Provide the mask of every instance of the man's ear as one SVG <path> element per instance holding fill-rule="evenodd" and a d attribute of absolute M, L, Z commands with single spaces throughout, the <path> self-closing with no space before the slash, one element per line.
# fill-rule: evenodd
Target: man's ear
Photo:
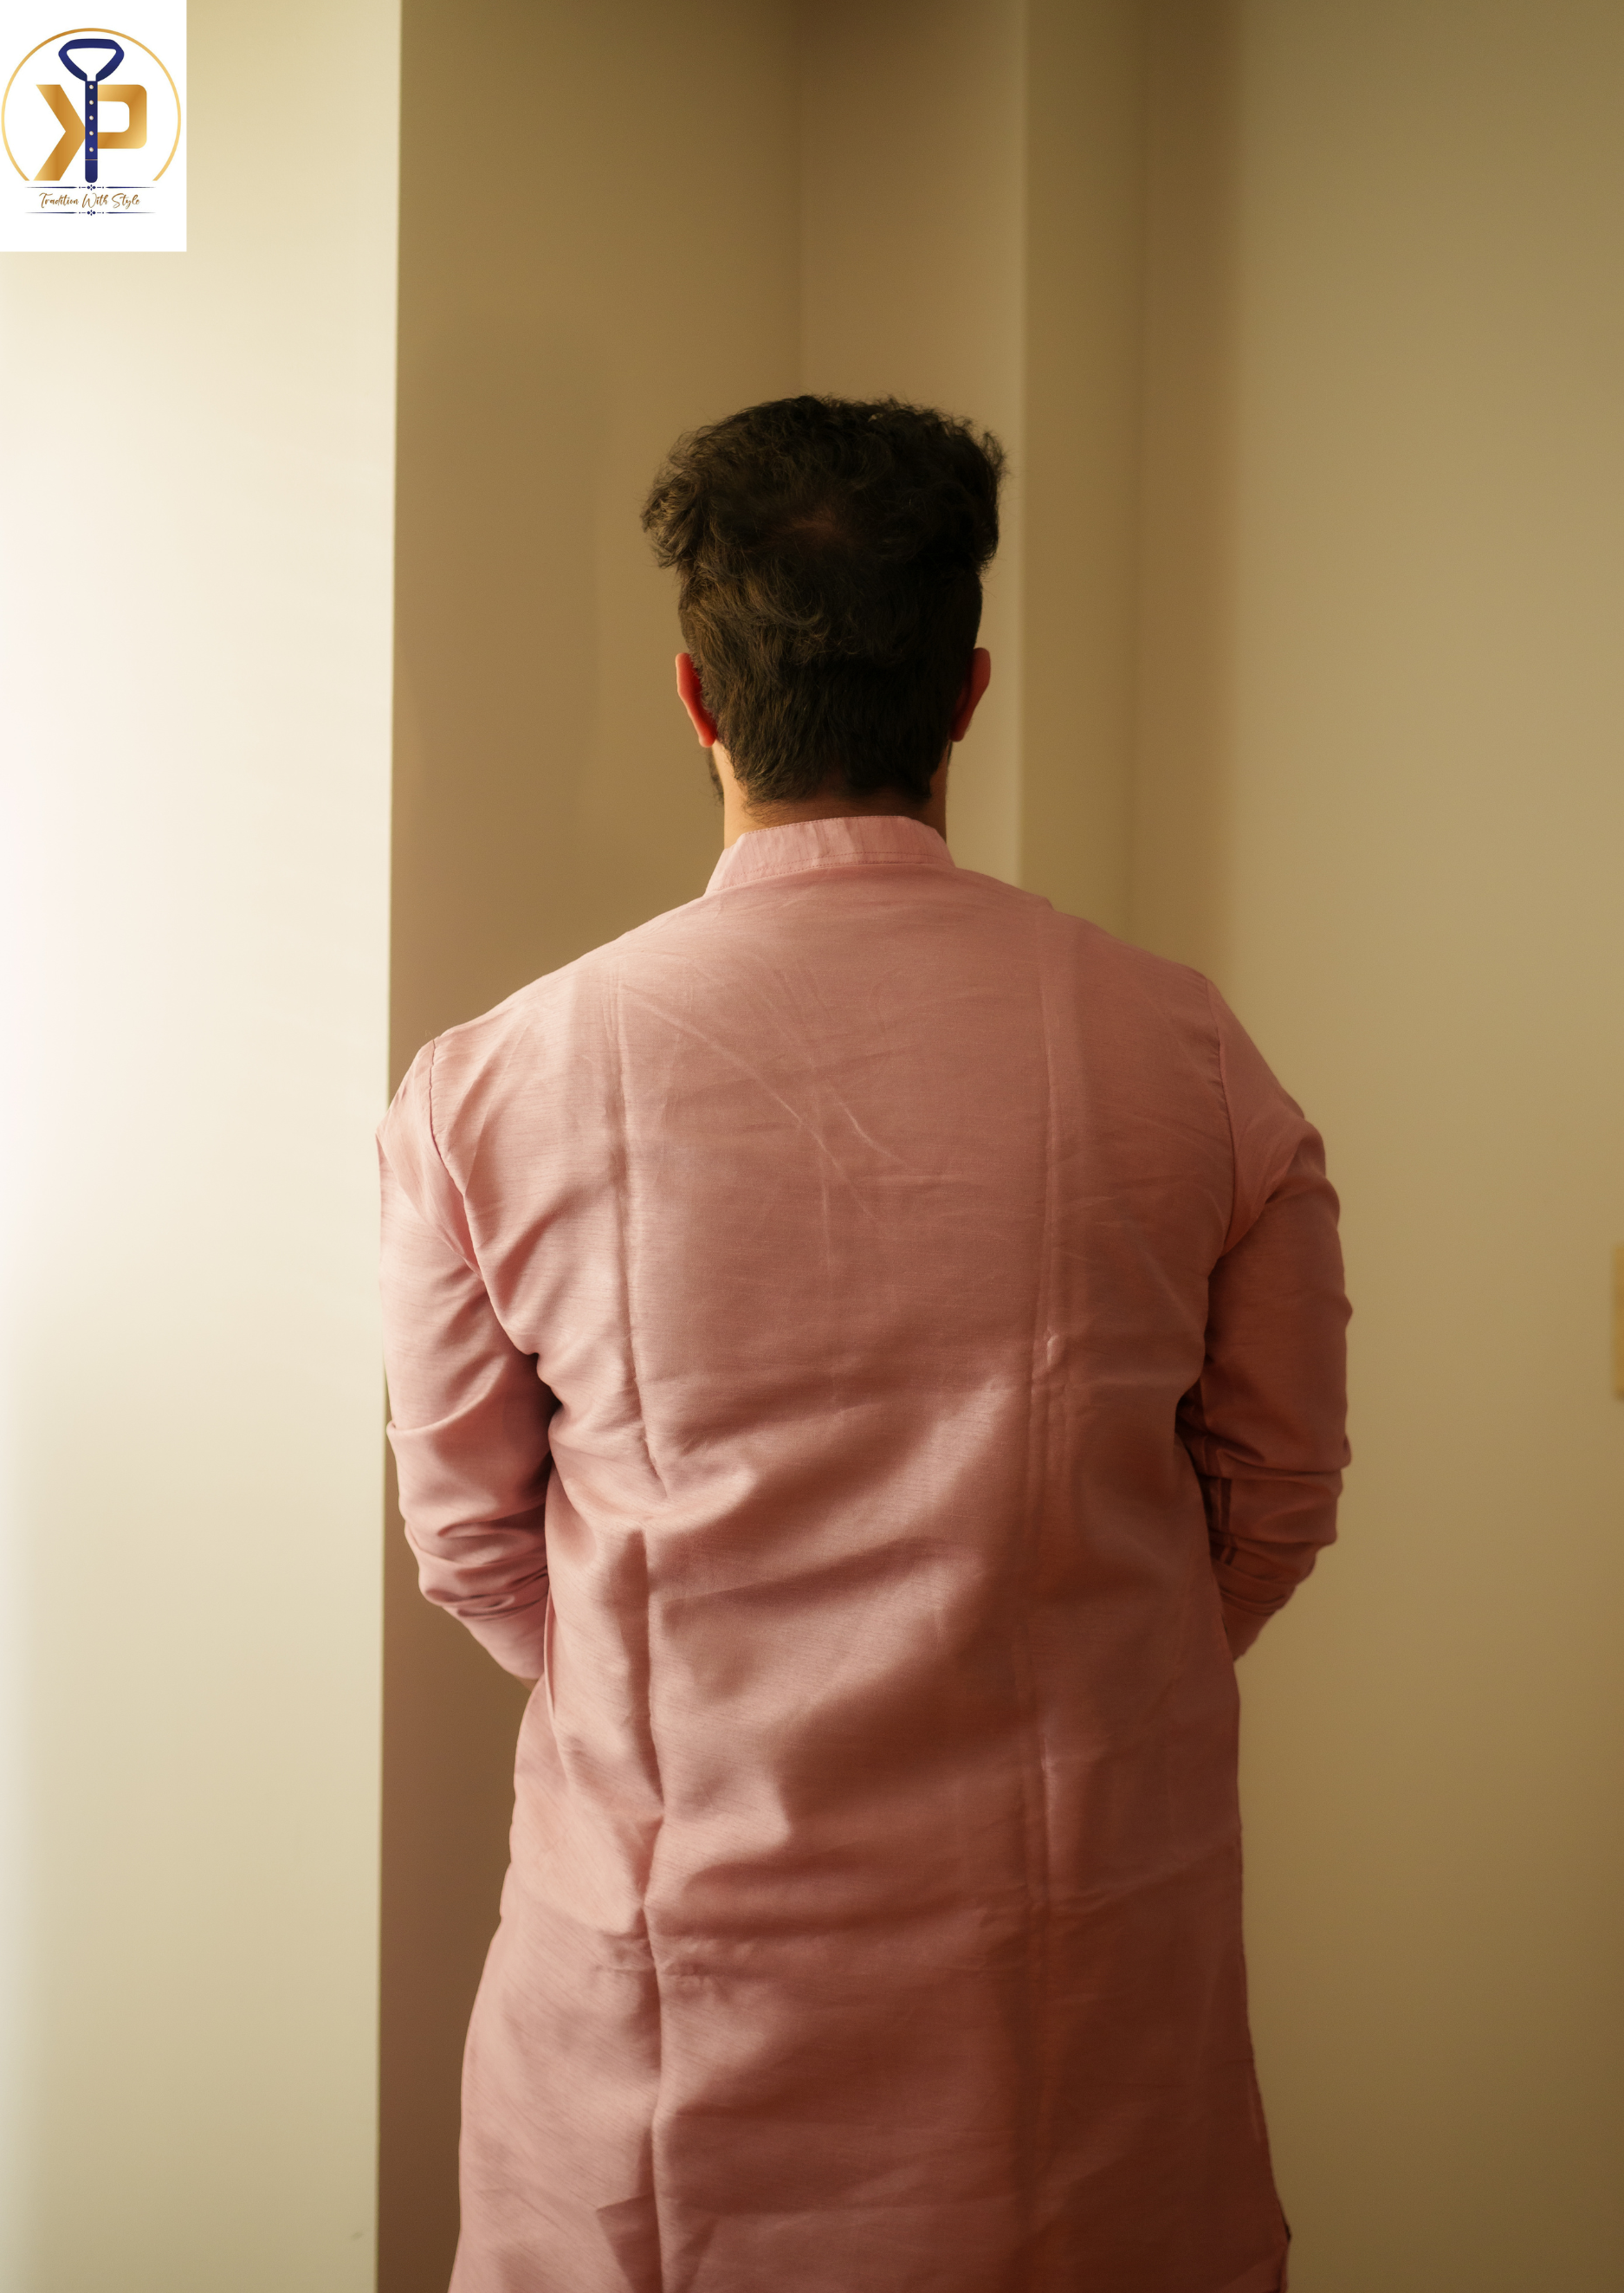
<path fill-rule="evenodd" d="M 675 665 L 677 690 L 684 708 L 696 731 L 700 746 L 708 749 L 715 746 L 718 738 L 716 724 L 707 708 L 697 667 L 691 655 L 684 651 L 676 656 Z"/>
<path fill-rule="evenodd" d="M 977 647 L 973 653 L 969 674 L 960 695 L 950 729 L 950 740 L 956 743 L 964 739 L 978 706 L 989 685 L 991 673 L 990 655 L 985 648 Z"/>

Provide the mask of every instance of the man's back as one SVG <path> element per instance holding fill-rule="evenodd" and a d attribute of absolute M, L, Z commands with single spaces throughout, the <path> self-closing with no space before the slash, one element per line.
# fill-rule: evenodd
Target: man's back
<path fill-rule="evenodd" d="M 706 896 L 540 983 L 423 1054 L 385 1124 L 392 1392 L 404 1507 L 430 1594 L 455 1608 L 513 1670 L 543 1674 L 521 1735 L 513 1874 L 469 2046 L 459 2293 L 1272 2293 L 1284 2252 L 1246 2035 L 1230 1644 L 1287 1593 L 1329 1535 L 1341 1448 L 1339 1261 L 1317 1139 L 1202 980 L 953 863 L 933 828 L 887 816 L 803 822 L 741 837 Z"/>

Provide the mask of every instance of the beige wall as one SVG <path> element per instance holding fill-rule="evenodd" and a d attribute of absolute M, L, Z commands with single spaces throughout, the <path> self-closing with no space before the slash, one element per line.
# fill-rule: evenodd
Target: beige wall
<path fill-rule="evenodd" d="M 992 424 L 1014 461 L 1008 539 L 988 603 L 999 681 L 956 771 L 955 850 L 1214 973 L 1327 1132 L 1348 1210 L 1356 1450 L 1343 1547 L 1243 1668 L 1255 2018 L 1300 2293 L 1610 2293 L 1624 2276 L 1618 2184 L 1620 1496 L 1624 1410 L 1605 1390 L 1606 1255 L 1624 1233 L 1619 660 L 1624 352 L 1618 315 L 1624 18 L 1583 0 L 886 0 L 876 6 L 408 0 L 402 271 L 394 1050 L 397 1068 L 425 1035 L 703 884 L 717 828 L 696 754 L 667 693 L 674 613 L 634 524 L 646 476 L 678 427 L 798 386 L 921 395 Z M 509 1685 L 416 1597 L 392 1542 L 385 1845 L 384 2293 L 440 2293 L 451 2224 L 456 2055 L 499 1882 L 515 1702 Z M 465 60 L 497 41 L 530 90 L 523 169 L 499 206 L 439 155 L 481 147 L 484 84 Z"/>
<path fill-rule="evenodd" d="M 15 2293 L 360 2293 L 373 2281 L 380 1460 L 372 1130 L 385 1080 L 396 14 L 385 0 L 253 12 L 194 0 L 190 254 L 0 257 L 0 685 L 7 815 L 0 840 L 7 1004 L 4 1226 L 7 1512 L 0 1576 L 4 1737 L 0 2077 L 8 2082 L 0 2282 Z"/>
<path fill-rule="evenodd" d="M 1608 1261 L 1624 1230 L 1624 15 L 1606 0 L 1250 0 L 1208 63 L 1213 122 L 1226 115 L 1232 166 L 1207 262 L 1227 273 L 1228 311 L 1203 344 L 1223 376 L 1217 459 L 1180 515 L 1160 473 L 1151 591 L 1165 602 L 1194 564 L 1207 587 L 1183 608 L 1224 653 L 1200 657 L 1207 729 L 1180 751 L 1168 717 L 1146 766 L 1135 928 L 1210 967 L 1328 1134 L 1344 1199 L 1353 1323 L 1353 1445 L 1344 1546 L 1243 1668 L 1255 2022 L 1281 2184 L 1298 2234 L 1293 2293 L 1612 2293 L 1624 2280 L 1624 2033 L 1620 2022 L 1624 1406 L 1608 1392 Z M 1178 813 L 1216 828 L 1194 894 Z"/>

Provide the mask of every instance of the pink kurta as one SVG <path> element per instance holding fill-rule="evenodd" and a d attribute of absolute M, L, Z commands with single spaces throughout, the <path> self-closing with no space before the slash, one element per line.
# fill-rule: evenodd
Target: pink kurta
<path fill-rule="evenodd" d="M 706 895 L 529 987 L 420 1054 L 384 1125 L 389 1369 L 403 1507 L 424 1584 L 514 1673 L 541 1675 L 520 1737 L 512 1869 L 467 2046 L 459 2293 L 1273 2293 L 1286 2247 L 1248 2046 L 1241 1943 L 1235 1682 L 1229 1647 L 1284 1599 L 1329 1537 L 1342 1462 L 1343 1289 L 1318 1138 L 1205 981 L 953 862 L 934 831 L 901 817 L 807 822 L 746 835 L 723 856 Z"/>

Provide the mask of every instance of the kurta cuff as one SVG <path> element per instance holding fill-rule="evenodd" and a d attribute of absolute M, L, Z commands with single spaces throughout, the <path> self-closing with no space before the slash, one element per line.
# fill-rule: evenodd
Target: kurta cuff
<path fill-rule="evenodd" d="M 545 1594 L 540 1601 L 523 1608 L 506 1610 L 492 1616 L 460 1619 L 466 1628 L 503 1668 L 522 1680 L 539 1680 L 545 1667 L 545 1641 L 548 1601 Z"/>

